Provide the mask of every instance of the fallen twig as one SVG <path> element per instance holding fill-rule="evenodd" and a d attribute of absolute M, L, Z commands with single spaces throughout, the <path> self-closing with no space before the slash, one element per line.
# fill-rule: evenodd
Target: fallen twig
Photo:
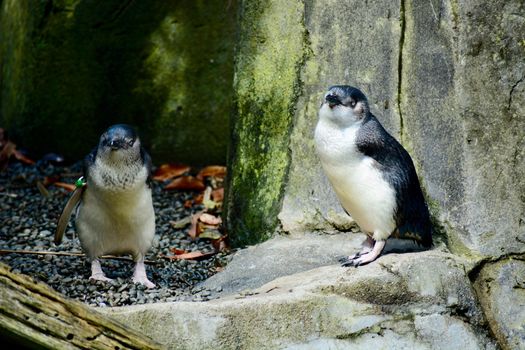
<path fill-rule="evenodd" d="M 18 250 L 0 249 L 0 255 L 11 254 L 15 254 L 38 255 L 43 255 L 66 256 L 76 256 L 83 257 L 86 255 L 81 252 L 64 252 L 42 251 L 38 251 Z M 133 261 L 133 259 L 128 257 L 115 256 L 109 255 L 105 255 L 98 258 L 105 259 L 109 259 L 125 261 Z M 144 263 L 149 264 L 156 264 L 157 261 L 148 260 L 144 260 Z"/>

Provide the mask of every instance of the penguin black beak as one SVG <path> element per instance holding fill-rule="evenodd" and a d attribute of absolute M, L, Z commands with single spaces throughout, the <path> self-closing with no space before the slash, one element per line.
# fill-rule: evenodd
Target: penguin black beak
<path fill-rule="evenodd" d="M 117 138 L 119 139 L 114 139 L 109 141 L 108 145 L 112 150 L 116 150 L 120 149 L 127 148 L 127 144 L 124 139 Z"/>
<path fill-rule="evenodd" d="M 330 94 L 325 97 L 325 100 L 328 104 L 330 108 L 332 108 L 337 105 L 340 105 L 341 103 L 341 102 L 337 96 L 333 94 Z"/>

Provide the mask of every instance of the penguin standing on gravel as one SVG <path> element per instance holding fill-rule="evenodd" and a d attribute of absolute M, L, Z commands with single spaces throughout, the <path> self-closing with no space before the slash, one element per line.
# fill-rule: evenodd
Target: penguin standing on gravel
<path fill-rule="evenodd" d="M 431 225 L 428 211 L 413 163 L 408 153 L 382 126 L 369 109 L 367 98 L 359 89 L 349 86 L 332 86 L 326 93 L 319 111 L 319 118 L 315 131 L 315 142 L 322 166 L 340 202 L 345 210 L 368 236 L 363 248 L 360 252 L 340 260 L 343 266 L 359 266 L 375 260 L 381 253 L 389 236 L 413 240 L 428 249 L 432 244 Z"/>
<path fill-rule="evenodd" d="M 91 279 L 109 281 L 102 270 L 99 257 L 105 254 L 119 255 L 124 254 L 131 254 L 136 263 L 132 280 L 151 288 L 156 287 L 147 277 L 144 264 L 144 256 L 151 247 L 155 231 L 155 216 L 152 201 L 152 193 L 149 183 L 151 171 L 151 159 L 142 146 L 134 129 L 127 125 L 120 124 L 109 127 L 101 136 L 98 146 L 84 160 L 85 185 L 77 182 L 77 188 L 66 205 L 59 220 L 55 237 L 55 244 L 60 243 L 72 212 L 78 205 L 75 222 L 82 248 L 91 262 Z"/>

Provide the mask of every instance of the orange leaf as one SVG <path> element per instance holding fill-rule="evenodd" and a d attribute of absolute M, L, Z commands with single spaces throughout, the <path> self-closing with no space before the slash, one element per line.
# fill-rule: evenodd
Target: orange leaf
<path fill-rule="evenodd" d="M 182 249 L 174 248 L 170 248 L 170 250 L 173 254 L 177 255 L 181 255 L 187 253 L 187 251 Z"/>
<path fill-rule="evenodd" d="M 216 166 L 208 166 L 204 168 L 198 173 L 197 178 L 202 179 L 206 177 L 211 177 L 209 176 L 224 178 L 227 172 L 227 168 L 224 166 L 220 166 L 214 165 Z"/>
<path fill-rule="evenodd" d="M 153 175 L 152 179 L 158 181 L 164 181 L 176 177 L 180 176 L 189 171 L 190 171 L 191 167 L 187 165 L 181 164 L 163 164 L 157 169 Z"/>
<path fill-rule="evenodd" d="M 213 226 L 219 225 L 222 223 L 222 219 L 220 217 L 216 217 L 207 213 L 202 213 L 204 214 L 200 215 L 199 220 L 200 221 L 206 224 L 211 225 L 215 225 Z"/>
<path fill-rule="evenodd" d="M 63 188 L 69 191 L 70 192 L 74 191 L 76 188 L 75 184 L 71 184 L 62 182 L 55 182 L 54 184 L 55 186 Z"/>
<path fill-rule="evenodd" d="M 13 156 L 18 160 L 26 164 L 32 165 L 35 164 L 35 163 L 36 162 L 29 158 L 24 155 L 19 151 L 18 150 L 14 150 L 13 152 Z"/>
<path fill-rule="evenodd" d="M 224 188 L 220 188 L 213 190 L 211 194 L 212 200 L 215 202 L 222 202 L 224 198 Z"/>
<path fill-rule="evenodd" d="M 189 199 L 184 202 L 184 207 L 186 208 L 190 208 L 194 205 L 193 204 L 192 200 Z"/>
<path fill-rule="evenodd" d="M 174 256 L 175 259 L 196 260 L 199 260 L 208 258 L 216 254 L 215 252 L 201 253 L 203 252 L 197 251 L 193 251 L 195 252 L 190 252 Z"/>
<path fill-rule="evenodd" d="M 164 187 L 166 190 L 170 190 L 174 189 L 179 190 L 190 190 L 201 191 L 205 189 L 204 183 L 200 180 L 192 176 L 182 176 L 177 178 L 176 178 Z"/>

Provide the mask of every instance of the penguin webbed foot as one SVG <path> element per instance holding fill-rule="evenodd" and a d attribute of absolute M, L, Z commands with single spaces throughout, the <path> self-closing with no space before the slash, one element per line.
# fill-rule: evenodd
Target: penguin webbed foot
<path fill-rule="evenodd" d="M 141 284 L 148 288 L 148 289 L 155 288 L 155 284 L 150 281 L 147 276 L 145 269 L 143 257 L 136 262 L 134 273 L 132 278 L 132 282 Z"/>
<path fill-rule="evenodd" d="M 96 273 L 98 274 L 93 274 L 88 278 L 91 280 L 95 281 L 112 282 L 113 280 L 113 279 L 106 277 L 104 273 Z"/>
<path fill-rule="evenodd" d="M 113 280 L 105 276 L 104 272 L 102 270 L 100 262 L 98 259 L 92 259 L 91 264 L 91 275 L 89 278 L 90 280 L 108 282 L 114 281 Z"/>
<path fill-rule="evenodd" d="M 356 267 L 367 264 L 375 260 L 381 253 L 385 245 L 386 241 L 376 241 L 372 248 L 366 247 L 361 251 L 351 256 L 344 258 L 339 259 L 339 261 L 343 267 L 349 267 L 353 266 Z"/>
<path fill-rule="evenodd" d="M 346 256 L 338 257 L 338 261 L 340 262 L 343 267 L 355 266 L 357 267 L 359 265 L 355 265 L 354 262 L 355 261 L 361 256 L 367 253 L 362 251 L 349 256 Z"/>

